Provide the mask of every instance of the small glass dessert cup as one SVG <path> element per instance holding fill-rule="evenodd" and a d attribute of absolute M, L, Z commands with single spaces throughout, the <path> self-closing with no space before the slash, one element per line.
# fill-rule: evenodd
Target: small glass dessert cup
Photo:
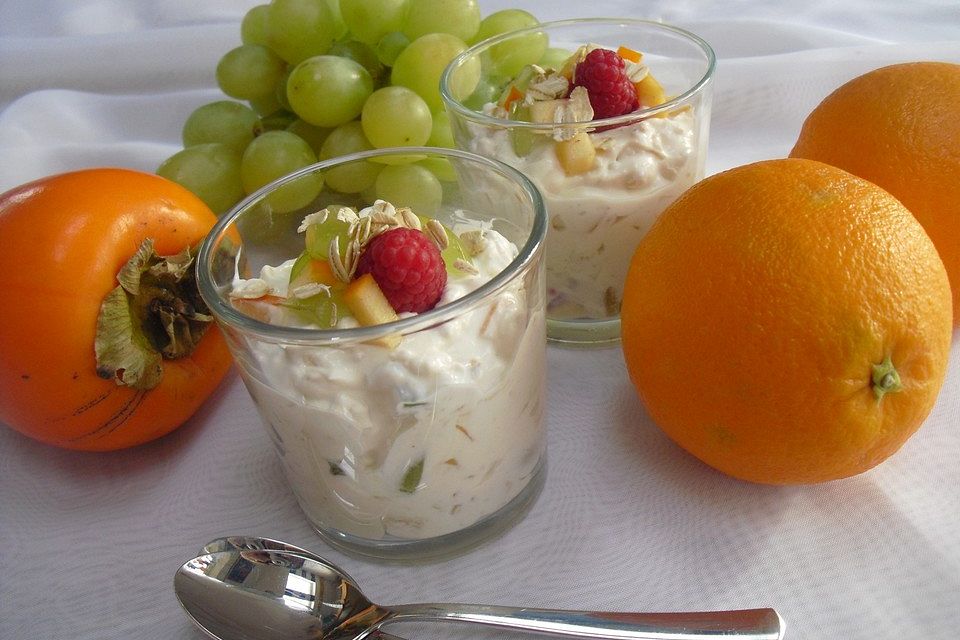
<path fill-rule="evenodd" d="M 224 333 L 242 376 L 278 452 L 291 487 L 310 523 L 327 542 L 352 553 L 400 561 L 431 559 L 457 553 L 500 532 L 520 518 L 539 493 L 545 478 L 545 292 L 542 256 L 547 217 L 537 189 L 519 172 L 496 161 L 451 149 L 403 148 L 359 153 L 318 163 L 274 182 L 245 200 L 218 222 L 201 247 L 197 260 L 200 291 Z M 447 275 L 438 304 L 428 311 L 396 313 L 387 298 L 384 312 L 368 288 L 370 273 L 359 276 L 367 247 L 398 228 L 415 229 L 434 242 L 442 260 L 431 264 Z M 330 183 L 360 185 L 355 178 L 383 167 L 419 167 L 408 181 L 369 184 L 357 194 L 335 191 Z M 271 195 L 319 182 L 324 178 L 321 192 L 307 207 L 287 213 L 276 212 Z M 379 192 L 391 191 L 389 202 Z"/>
<path fill-rule="evenodd" d="M 555 342 L 587 346 L 616 342 L 620 337 L 619 311 L 625 277 L 634 250 L 660 213 L 685 190 L 704 176 L 715 54 L 705 41 L 689 32 L 660 23 L 627 19 L 578 19 L 547 23 L 488 39 L 463 52 L 450 63 L 441 79 L 441 91 L 458 148 L 503 161 L 524 173 L 541 189 L 550 219 L 546 253 L 548 338 Z M 596 48 L 607 50 L 622 62 L 622 79 L 616 86 L 637 99 L 631 104 L 616 101 L 596 102 L 604 84 L 591 85 L 582 64 Z M 627 106 L 611 112 L 610 104 Z"/>

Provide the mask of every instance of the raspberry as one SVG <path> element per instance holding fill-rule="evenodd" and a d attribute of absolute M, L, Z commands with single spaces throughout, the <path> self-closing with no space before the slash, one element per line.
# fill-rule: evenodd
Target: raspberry
<path fill-rule="evenodd" d="M 636 89 L 625 73 L 623 58 L 614 51 L 606 49 L 594 49 L 588 53 L 584 60 L 575 67 L 574 86 L 582 86 L 587 90 L 590 102 L 596 119 L 611 117 L 629 113 L 637 109 L 639 105 Z"/>
<path fill-rule="evenodd" d="M 369 242 L 358 260 L 356 272 L 357 277 L 367 273 L 371 274 L 396 312 L 422 312 L 433 308 L 440 299 L 447 280 L 447 273 L 439 248 L 421 231 L 408 228 L 395 228 L 382 233 Z"/>

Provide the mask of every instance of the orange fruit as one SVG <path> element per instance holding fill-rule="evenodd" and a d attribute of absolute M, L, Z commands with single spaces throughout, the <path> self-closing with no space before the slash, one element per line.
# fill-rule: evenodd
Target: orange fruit
<path fill-rule="evenodd" d="M 829 165 L 799 158 L 758 162 L 709 177 L 691 188 L 668 208 L 638 246 L 627 274 L 621 317 L 622 347 L 630 377 L 654 422 L 679 445 L 713 467 L 740 479 L 773 484 L 813 483 L 850 476 L 868 470 L 895 452 L 919 427 L 932 408 L 944 379 L 952 333 L 951 293 L 943 264 L 927 234 L 902 204 L 878 186 Z"/>
<path fill-rule="evenodd" d="M 805 122 L 791 156 L 818 160 L 838 167 L 878 184 L 899 199 L 918 219 L 935 244 L 945 265 L 953 290 L 954 323 L 960 323 L 960 105 L 960 64 L 937 62 L 915 62 L 880 68 L 852 80 L 837 89 L 820 103 Z"/>

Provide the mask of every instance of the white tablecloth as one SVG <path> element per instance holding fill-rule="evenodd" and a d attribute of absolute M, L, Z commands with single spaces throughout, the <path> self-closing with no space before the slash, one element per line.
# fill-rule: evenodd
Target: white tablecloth
<path fill-rule="evenodd" d="M 549 348 L 549 476 L 545 491 L 527 518 L 504 536 L 455 560 L 419 566 L 389 566 L 349 558 L 324 546 L 300 515 L 245 389 L 234 373 L 189 424 L 163 440 L 132 450 L 103 455 L 55 450 L 0 427 L 0 639 L 197 639 L 204 636 L 183 616 L 172 591 L 172 574 L 201 544 L 218 535 L 244 533 L 272 536 L 312 548 L 347 567 L 377 602 L 459 601 L 589 609 L 670 610 L 776 606 L 787 621 L 789 639 L 952 639 L 960 632 L 960 332 L 955 332 L 948 379 L 928 421 L 896 456 L 862 476 L 817 486 L 775 487 L 752 485 L 722 476 L 680 450 L 654 427 L 628 382 L 619 348 L 590 351 Z M 12 0 L 0 3 L 0 191 L 40 176 L 86 166 L 119 165 L 151 171 L 179 147 L 179 127 L 192 108 L 217 97 L 213 73 L 218 57 L 239 42 L 239 21 L 252 0 Z M 543 20 L 594 15 L 648 17 L 686 26 L 712 42 L 719 56 L 709 167 L 711 172 L 788 153 L 804 117 L 821 98 L 847 79 L 888 63 L 924 59 L 960 61 L 960 5 L 954 0 L 916 2 L 809 0 L 799 3 L 593 0 L 589 2 L 530 0 L 525 6 Z M 480 0 L 484 14 L 510 5 L 502 0 Z M 477 637 L 471 629 L 445 627 L 450 637 Z M 428 628 L 411 628 L 404 632 L 432 638 Z"/>

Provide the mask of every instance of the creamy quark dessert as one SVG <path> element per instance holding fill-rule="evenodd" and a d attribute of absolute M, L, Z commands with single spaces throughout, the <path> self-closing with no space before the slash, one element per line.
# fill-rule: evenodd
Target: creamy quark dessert
<path fill-rule="evenodd" d="M 364 540 L 420 540 L 464 530 L 510 504 L 541 471 L 544 443 L 544 315 L 539 295 L 517 280 L 475 306 L 418 332 L 389 334 L 358 344 L 320 346 L 261 341 L 250 350 L 255 366 L 242 367 L 246 383 L 265 420 L 302 509 L 321 532 Z M 230 294 L 233 306 L 247 315 L 274 325 L 337 330 L 388 323 L 450 304 L 484 285 L 507 268 L 518 255 L 517 247 L 488 224 L 470 221 L 468 213 L 458 211 L 452 228 L 381 200 L 361 210 L 333 205 L 306 217 L 299 229 L 305 236 L 305 251 L 281 264 L 263 266 L 255 277 L 235 278 Z"/>
<path fill-rule="evenodd" d="M 604 318 L 618 315 L 629 261 L 637 245 L 659 215 L 668 205 L 702 176 L 703 167 L 696 152 L 693 113 L 688 110 L 663 118 L 653 118 L 605 131 L 587 133 L 594 155 L 589 169 L 579 173 L 568 173 L 550 141 L 535 144 L 523 155 L 518 155 L 508 130 L 494 130 L 473 139 L 472 152 L 503 160 L 524 172 L 538 185 L 548 206 L 550 226 L 546 248 L 548 299 L 548 316 L 559 319 Z"/>
<path fill-rule="evenodd" d="M 672 101 L 640 53 L 622 46 L 617 50 L 587 44 L 552 65 L 546 62 L 528 65 L 502 86 L 496 99 L 474 107 L 481 117 L 472 117 L 461 105 L 455 131 L 460 147 L 506 162 L 530 177 L 543 193 L 550 219 L 546 250 L 548 319 L 563 321 L 602 321 L 618 318 L 625 277 L 633 251 L 665 207 L 703 176 L 706 138 L 705 114 L 698 112 L 699 103 Z M 539 34 L 532 29 L 525 37 L 528 43 Z M 485 59 L 481 44 L 476 55 Z M 505 47 L 513 41 L 493 46 Z"/>

